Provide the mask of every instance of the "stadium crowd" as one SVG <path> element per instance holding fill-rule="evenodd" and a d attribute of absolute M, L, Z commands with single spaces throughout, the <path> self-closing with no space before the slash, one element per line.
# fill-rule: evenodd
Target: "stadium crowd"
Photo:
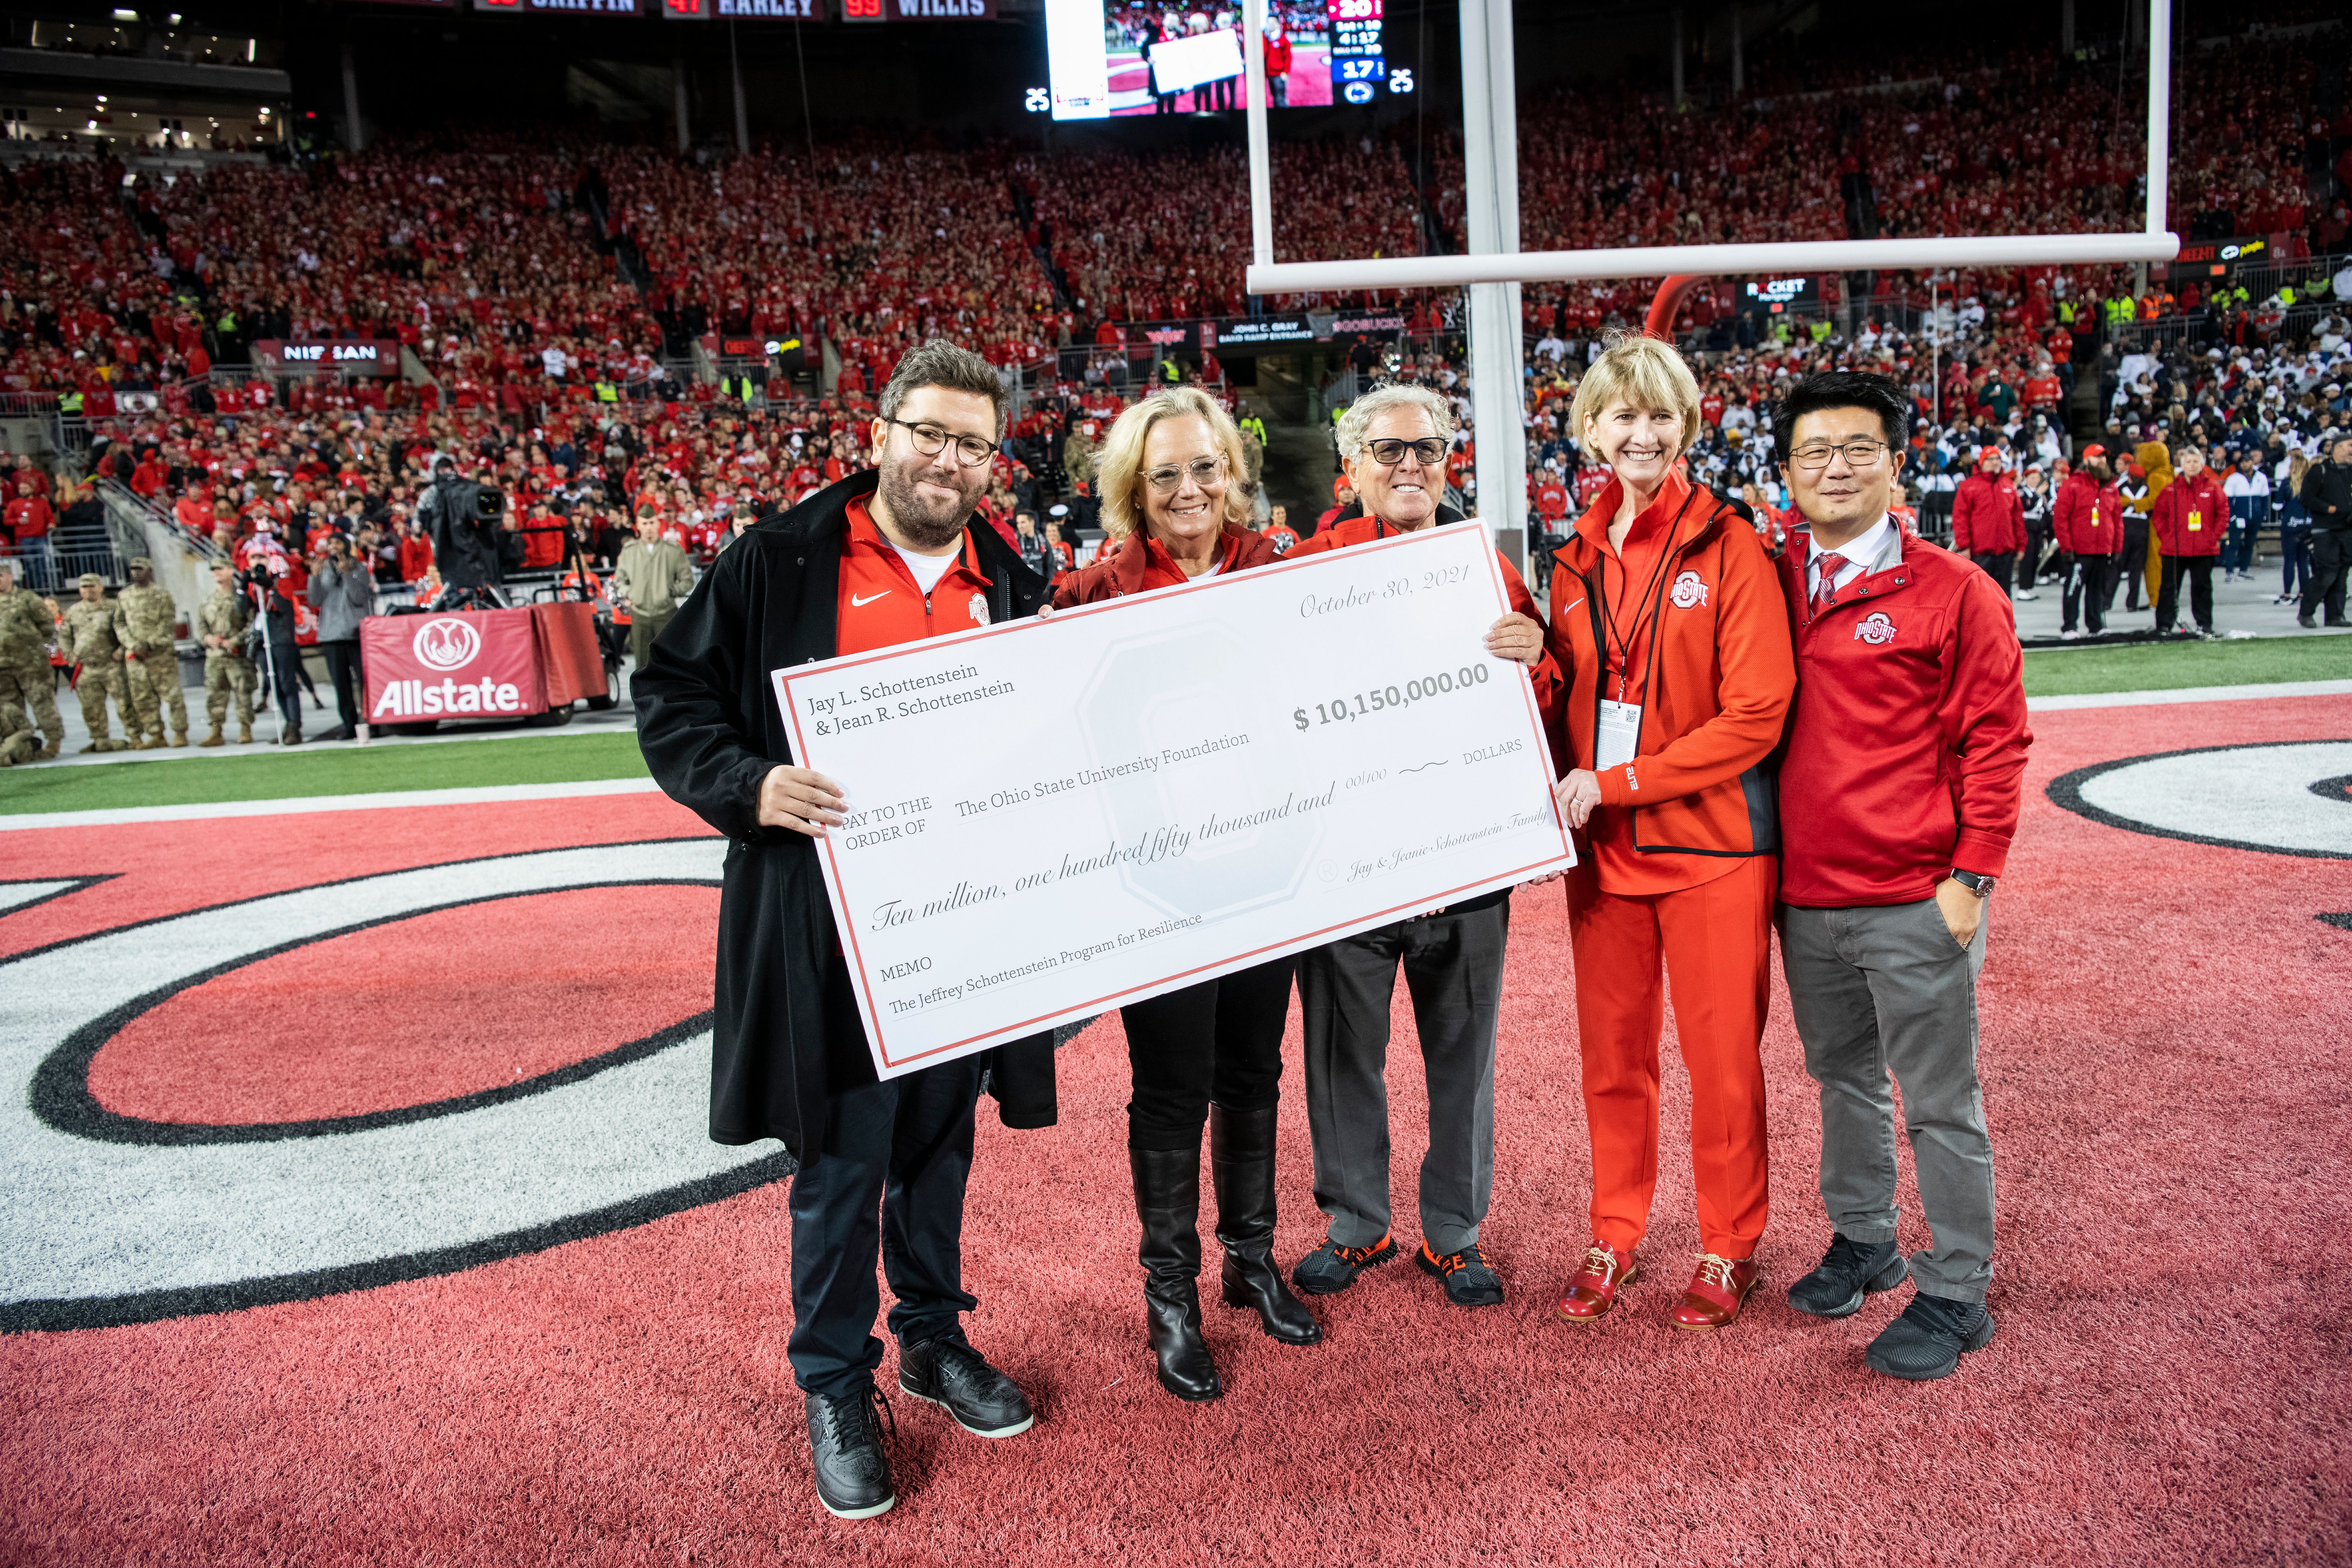
<path fill-rule="evenodd" d="M 1246 186 L 1239 151 L 782 147 L 716 162 L 555 133 L 440 133 L 303 167 L 231 165 L 158 180 L 101 161 L 25 160 L 0 180 L 0 394 L 80 419 L 91 479 L 110 479 L 245 564 L 280 559 L 299 588 L 331 536 L 347 539 L 382 587 L 428 602 L 441 591 L 416 511 L 437 455 L 505 495 L 518 571 L 608 573 L 642 525 L 706 563 L 740 521 L 792 505 L 856 464 L 872 395 L 908 348 L 935 334 L 971 346 L 1024 388 L 984 511 L 1040 563 L 1078 564 L 1090 510 L 1082 453 L 1135 387 L 1124 366 L 1143 322 L 1244 315 L 1245 224 L 1202 222 Z M 2062 564 L 2055 499 L 2095 446 L 2140 526 L 2188 449 L 2232 487 L 2223 574 L 2251 574 L 2261 528 L 2276 531 L 2289 600 L 2307 572 L 2294 484 L 2352 402 L 2351 270 L 2315 259 L 2342 247 L 2352 208 L 2352 119 L 2315 119 L 2319 57 L 2296 41 L 2256 40 L 2179 60 L 2172 208 L 2186 231 L 2284 241 L 2259 297 L 2231 279 L 2149 285 L 2110 267 L 1823 278 L 1818 309 L 1776 319 L 1740 310 L 1731 284 L 1706 282 L 1684 296 L 1675 331 L 1703 373 L 1708 428 L 1689 457 L 1695 476 L 1746 500 L 1768 533 L 1785 507 L 1768 410 L 1775 392 L 1812 370 L 1877 368 L 1914 389 L 1920 419 L 1909 504 L 1930 536 L 1948 538 L 1962 484 L 1995 459 L 2022 518 L 2015 593 L 2029 596 Z M 1676 113 L 1653 95 L 1558 89 L 1522 106 L 1523 238 L 1530 247 L 2135 227 L 2139 119 L 2112 68 L 2020 49 L 1881 63 L 1865 81 L 1785 80 L 1759 61 L 1759 91 L 1742 104 Z M 1423 186 L 1407 141 L 1358 134 L 1276 148 L 1277 250 L 1285 256 L 1410 254 L 1453 243 L 1461 221 L 1459 142 L 1442 139 Z M 1563 415 L 1609 332 L 1640 327 L 1654 280 L 1526 288 L 1530 521 L 1553 534 L 1601 483 Z M 1465 416 L 1457 445 L 1474 457 L 1457 296 L 1267 299 L 1271 309 L 1390 306 L 1409 330 L 1356 351 L 1361 370 L 1446 391 Z M 8 542 L 43 589 L 51 534 L 92 491 L 20 457 L 5 479 Z M 254 344 L 272 339 L 397 341 L 400 375 L 257 376 Z M 746 375 L 722 342 L 795 340 L 806 374 Z M 1191 368 L 1233 403 L 1213 355 Z"/>

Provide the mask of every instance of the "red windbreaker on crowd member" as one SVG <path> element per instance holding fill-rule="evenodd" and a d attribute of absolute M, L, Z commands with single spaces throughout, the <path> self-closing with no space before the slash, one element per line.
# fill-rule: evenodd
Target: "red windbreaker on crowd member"
<path fill-rule="evenodd" d="M 1848 583 L 1819 616 L 1810 616 L 1805 587 L 1811 531 L 1793 531 L 1779 569 L 1794 638 L 1798 674 L 1778 784 L 1782 831 L 1780 899 L 1799 907 L 1839 908 L 1910 903 L 1927 899 L 1953 868 L 2000 876 L 2020 814 L 2021 784 L 2031 736 L 2022 684 L 2021 649 L 2008 601 L 1990 576 L 1935 545 L 1905 534 L 1897 565 Z"/>
<path fill-rule="evenodd" d="M 1956 489 L 1953 509 L 1953 549 L 1977 556 L 2021 552 L 2026 544 L 2022 508 L 2014 488 L 1980 470 L 1965 478 Z"/>
<path fill-rule="evenodd" d="M 2053 531 L 2059 549 L 2072 554 L 2095 558 L 2115 554 L 2121 547 L 2121 497 L 2113 483 L 2104 486 L 2089 473 L 2079 471 L 2069 475 L 2058 492 L 2053 510 Z"/>
<path fill-rule="evenodd" d="M 2194 479 L 2176 478 L 2157 499 L 2149 512 L 2149 527 L 2162 554 L 2190 557 L 2218 555 L 2228 521 L 2228 506 L 2223 490 L 2210 468 L 2200 469 Z"/>
<path fill-rule="evenodd" d="M 401 535 L 398 543 L 398 568 L 402 581 L 412 584 L 420 582 L 434 563 L 434 550 L 430 539 L 421 535 Z"/>

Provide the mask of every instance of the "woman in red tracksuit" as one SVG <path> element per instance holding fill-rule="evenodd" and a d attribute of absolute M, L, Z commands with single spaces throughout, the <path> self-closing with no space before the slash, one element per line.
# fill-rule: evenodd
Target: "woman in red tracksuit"
<path fill-rule="evenodd" d="M 1217 1207 L 1223 1299 L 1229 1306 L 1255 1309 L 1265 1333 L 1286 1344 L 1315 1344 L 1321 1330 L 1286 1284 L 1271 1256 L 1276 1217 L 1276 1124 L 1284 1031 L 1297 960 L 1286 957 L 1121 1008 L 1133 1075 L 1128 1124 L 1131 1173 L 1140 1226 L 1148 1330 L 1161 1385 L 1188 1402 L 1215 1399 L 1223 1390 L 1203 1335 L 1196 1286 L 1202 1256 L 1198 1229 L 1202 1131 L 1206 1121 Z M 1155 394 L 1119 415 L 1097 458 L 1104 526 L 1111 539 L 1097 560 L 1055 583 L 1054 606 L 1067 609 L 1266 564 L 1278 559 L 1269 542 L 1243 526 L 1251 510 L 1240 486 L 1244 449 L 1230 416 L 1198 388 L 1178 387 Z"/>
<path fill-rule="evenodd" d="M 1583 1089 L 1592 1153 L 1591 1244 L 1558 1310 L 1570 1322 L 1597 1322 L 1633 1279 L 1657 1177 L 1660 1040 L 1668 984 L 1692 1093 L 1692 1157 L 1703 1256 L 1669 1320 L 1677 1328 L 1708 1331 L 1732 1322 L 1759 1277 L 1754 1254 L 1769 1209 L 1765 1097 L 1759 1047 L 1769 993 L 1768 966 L 1779 845 L 1773 791 L 1761 767 L 1778 742 L 1795 681 L 1786 613 L 1771 563 L 1748 519 L 1681 473 L 1676 462 L 1699 430 L 1699 393 L 1691 373 L 1670 346 L 1644 335 L 1617 342 L 1594 364 L 1581 384 L 1572 415 L 1585 448 L 1614 473 L 1553 559 L 1549 649 L 1570 681 L 1555 749 L 1564 771 L 1559 799 L 1571 826 L 1586 830 L 1586 852 L 1568 880 Z"/>
<path fill-rule="evenodd" d="M 2161 574 L 2156 612 L 2158 636 L 2173 634 L 2178 616 L 2180 583 L 2184 573 L 2189 577 L 2191 606 L 2197 636 L 2213 636 L 2211 572 L 2228 525 L 2228 504 L 2223 490 L 2207 468 L 2202 452 L 2190 446 L 2174 455 L 2175 478 L 2157 499 L 2149 512 L 2149 528 L 2159 545 Z"/>

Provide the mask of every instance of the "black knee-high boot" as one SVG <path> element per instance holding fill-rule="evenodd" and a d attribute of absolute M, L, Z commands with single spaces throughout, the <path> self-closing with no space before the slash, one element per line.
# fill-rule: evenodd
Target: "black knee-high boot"
<path fill-rule="evenodd" d="M 1224 1392 L 1203 1337 L 1197 1289 L 1202 1253 L 1197 1227 L 1200 1191 L 1198 1146 L 1191 1150 L 1129 1150 L 1141 1237 L 1139 1256 L 1144 1269 L 1148 1330 L 1161 1384 L 1179 1398 L 1194 1402 L 1216 1399 Z"/>
<path fill-rule="evenodd" d="M 1276 1113 L 1273 1108 L 1238 1112 L 1213 1103 L 1210 1113 L 1211 1160 L 1218 1215 L 1216 1235 L 1225 1252 L 1222 1270 L 1223 1297 L 1227 1306 L 1255 1309 L 1266 1334 L 1288 1344 L 1307 1345 L 1319 1342 L 1322 1332 L 1311 1314 L 1288 1289 L 1271 1255 L 1276 1214 L 1275 1150 Z"/>

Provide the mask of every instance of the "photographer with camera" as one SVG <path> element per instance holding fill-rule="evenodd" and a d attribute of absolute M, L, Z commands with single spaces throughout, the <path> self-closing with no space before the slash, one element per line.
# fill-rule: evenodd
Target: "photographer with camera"
<path fill-rule="evenodd" d="M 283 552 L 260 553 L 241 575 L 240 583 L 250 602 L 257 605 L 269 685 L 281 714 L 280 745 L 303 744 L 300 705 L 302 691 L 309 683 L 297 637 L 298 616 L 293 595 L 298 590 L 288 582 L 294 565 Z"/>
<path fill-rule="evenodd" d="M 644 669 L 651 645 L 695 585 L 691 563 L 682 548 L 662 537 L 662 523 L 658 514 L 646 510 L 636 520 L 637 539 L 624 546 L 611 579 L 612 597 L 630 614 L 630 650 L 634 668 Z"/>
<path fill-rule="evenodd" d="M 492 487 L 459 477 L 455 463 L 445 455 L 434 460 L 434 479 L 418 501 L 417 519 L 425 535 L 432 542 L 436 565 L 451 599 L 470 599 L 482 607 L 503 607 L 503 596 L 498 593 L 507 570 L 520 563 L 522 551 L 519 521 L 507 517 L 506 495 Z"/>
<path fill-rule="evenodd" d="M 374 584 L 368 565 L 355 556 L 350 542 L 341 533 L 330 533 L 314 551 L 306 597 L 318 617 L 317 647 L 326 659 L 337 697 L 341 726 L 318 738 L 327 740 L 358 739 L 362 720 L 356 687 L 360 685 L 360 625 L 374 608 Z"/>

